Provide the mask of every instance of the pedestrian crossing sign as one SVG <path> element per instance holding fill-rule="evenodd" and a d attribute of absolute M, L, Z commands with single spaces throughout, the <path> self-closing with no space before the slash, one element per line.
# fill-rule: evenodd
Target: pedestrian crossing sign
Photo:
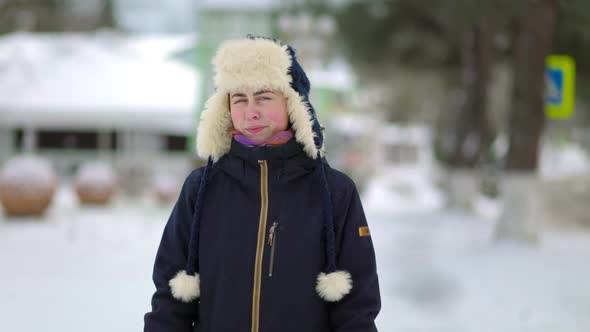
<path fill-rule="evenodd" d="M 574 110 L 575 98 L 575 63 L 572 57 L 565 55 L 549 55 L 546 59 L 546 84 L 545 111 L 546 115 L 550 118 L 562 119 L 570 117 Z"/>

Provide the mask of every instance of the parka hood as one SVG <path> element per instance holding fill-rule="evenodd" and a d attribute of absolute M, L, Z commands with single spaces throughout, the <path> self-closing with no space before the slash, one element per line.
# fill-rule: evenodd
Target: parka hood
<path fill-rule="evenodd" d="M 251 89 L 255 91 L 268 89 L 280 92 L 287 98 L 287 110 L 291 127 L 294 131 L 295 139 L 302 145 L 305 152 L 310 158 L 314 159 L 323 154 L 323 133 L 314 109 L 309 101 L 310 83 L 306 75 L 296 58 L 294 49 L 270 38 L 250 37 L 243 39 L 226 41 L 222 43 L 213 60 L 215 92 L 206 102 L 205 108 L 202 112 L 197 130 L 197 153 L 200 158 L 207 159 L 211 157 L 215 162 L 230 151 L 232 138 L 230 132 L 233 127 L 229 110 L 229 94 L 247 89 Z"/>

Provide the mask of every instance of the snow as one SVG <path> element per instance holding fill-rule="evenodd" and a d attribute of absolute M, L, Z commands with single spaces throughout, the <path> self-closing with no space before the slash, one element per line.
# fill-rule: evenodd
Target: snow
<path fill-rule="evenodd" d="M 9 160 L 4 164 L 0 171 L 0 185 L 16 190 L 17 187 L 20 192 L 25 192 L 29 190 L 37 191 L 50 189 L 54 187 L 57 181 L 57 176 L 52 166 L 47 160 L 31 155 L 20 155 Z"/>
<path fill-rule="evenodd" d="M 108 193 L 117 185 L 117 178 L 114 170 L 109 164 L 102 162 L 87 162 L 81 166 L 76 176 L 76 185 L 79 187 L 97 194 Z"/>
<path fill-rule="evenodd" d="M 590 234 L 545 234 L 541 247 L 522 247 L 505 244 L 493 244 L 492 238 L 494 223 L 470 216 L 447 212 L 433 214 L 419 214 L 392 216 L 389 220 L 371 219 L 379 266 L 382 294 L 384 301 L 382 314 L 378 320 L 381 331 L 587 331 L 590 326 L 590 318 L 587 314 L 590 303 L 590 267 L 583 263 L 590 256 Z"/>
<path fill-rule="evenodd" d="M 385 213 L 391 213 L 417 211 L 435 211 L 442 208 L 445 199 L 436 184 L 439 171 L 433 157 L 430 139 L 431 134 L 428 128 L 418 125 L 412 125 L 404 126 L 396 124 L 385 124 L 377 127 L 380 134 L 376 136 L 378 142 L 375 157 L 370 159 L 375 161 L 376 173 L 368 183 L 365 193 L 368 209 Z"/>
<path fill-rule="evenodd" d="M 430 178 L 423 173 L 417 172 L 417 169 L 399 167 L 394 170 L 389 170 L 381 175 L 375 177 L 369 181 L 366 189 L 365 196 L 367 201 L 366 205 L 367 209 L 377 212 L 385 213 L 398 212 L 423 211 L 434 211 L 442 208 L 444 201 L 442 194 L 439 189 L 435 187 Z"/>
<path fill-rule="evenodd" d="M 115 176 L 114 171 L 110 165 L 106 163 L 100 162 L 90 162 L 82 165 L 77 176 L 77 183 L 81 185 L 91 185 L 89 186 L 97 185 L 101 183 L 105 184 L 105 182 L 109 186 L 114 185 L 115 180 Z"/>
<path fill-rule="evenodd" d="M 542 178 L 548 180 L 552 180 L 571 176 L 575 176 L 583 174 L 590 174 L 590 157 L 587 151 L 582 148 L 579 144 L 573 143 L 569 143 L 559 146 L 555 146 L 548 144 L 544 145 L 541 153 L 539 165 L 539 172 Z"/>
<path fill-rule="evenodd" d="M 474 199 L 472 208 L 474 213 L 483 218 L 489 220 L 496 220 L 500 217 L 502 210 L 501 202 L 497 199 L 489 198 L 479 193 Z"/>
<path fill-rule="evenodd" d="M 153 176 L 152 181 L 153 191 L 161 201 L 165 202 L 170 200 L 174 200 L 178 194 L 180 186 L 183 184 L 178 181 L 177 177 L 167 173 L 158 173 Z"/>
<path fill-rule="evenodd" d="M 141 329 L 143 313 L 149 310 L 152 290 L 151 270 L 163 225 L 172 207 L 133 201 L 118 201 L 109 209 L 93 207 L 78 207 L 75 193 L 63 188 L 59 193 L 57 200 L 44 219 L 0 219 L 0 261 L 3 269 L 0 275 L 0 326 L 3 331 L 78 331 L 82 325 L 85 331 L 132 331 Z"/>
<path fill-rule="evenodd" d="M 0 121 L 9 125 L 27 124 L 63 126 L 76 116 L 76 126 L 103 127 L 123 126 L 163 128 L 190 133 L 198 88 L 199 77 L 194 69 L 173 58 L 173 54 L 190 46 L 194 38 L 186 35 L 133 37 L 104 32 L 93 34 L 42 34 L 14 33 L 0 38 Z"/>
<path fill-rule="evenodd" d="M 495 243 L 491 240 L 495 223 L 487 218 L 446 210 L 422 211 L 418 202 L 413 202 L 414 211 L 383 212 L 368 208 L 372 203 L 371 198 L 363 196 L 376 250 L 383 306 L 377 321 L 380 331 L 547 332 L 561 331 L 584 332 L 590 330 L 590 267 L 587 263 L 590 256 L 590 233 L 570 233 L 547 229 L 538 247 L 528 247 Z M 2 315 L 0 326 L 7 331 L 78 331 L 82 325 L 85 332 L 108 332 L 142 330 L 143 314 L 149 310 L 153 286 L 150 279 L 153 261 L 164 225 L 172 209 L 171 205 L 163 206 L 148 199 L 120 199 L 108 208 L 80 207 L 69 186 L 63 186 L 46 217 L 42 219 L 8 219 L 0 216 L 0 311 Z"/>

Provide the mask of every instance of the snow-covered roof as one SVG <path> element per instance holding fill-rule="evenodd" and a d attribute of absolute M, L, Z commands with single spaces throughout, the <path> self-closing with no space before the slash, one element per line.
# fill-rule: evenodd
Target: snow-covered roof
<path fill-rule="evenodd" d="M 154 36 L 132 37 L 112 33 L 101 32 L 93 34 L 31 34 L 23 33 L 11 34 L 0 38 L 0 123 L 6 126 L 24 125 L 66 127 L 153 128 L 177 132 L 188 133 L 193 126 L 196 93 L 198 89 L 199 77 L 194 69 L 178 60 L 174 59 L 173 54 L 190 46 L 195 40 L 190 36 Z"/>

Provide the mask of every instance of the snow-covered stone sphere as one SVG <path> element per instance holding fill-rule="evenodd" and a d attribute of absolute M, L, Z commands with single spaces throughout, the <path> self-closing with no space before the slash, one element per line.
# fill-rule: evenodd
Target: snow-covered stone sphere
<path fill-rule="evenodd" d="M 158 174 L 154 176 L 152 184 L 154 193 L 156 200 L 160 203 L 170 203 L 175 201 L 179 194 L 181 189 L 181 183 L 174 177 L 170 175 L 166 174 Z"/>
<path fill-rule="evenodd" d="M 8 160 L 2 168 L 0 172 L 0 200 L 7 215 L 16 216 L 38 216 L 43 214 L 49 206 L 53 198 L 58 185 L 58 178 L 54 169 L 48 161 L 39 157 L 30 155 L 21 155 Z"/>
<path fill-rule="evenodd" d="M 76 175 L 74 184 L 77 195 L 81 204 L 104 205 L 109 203 L 115 194 L 117 183 L 117 178 L 113 169 L 109 164 L 100 162 L 92 162 L 81 165 Z"/>

